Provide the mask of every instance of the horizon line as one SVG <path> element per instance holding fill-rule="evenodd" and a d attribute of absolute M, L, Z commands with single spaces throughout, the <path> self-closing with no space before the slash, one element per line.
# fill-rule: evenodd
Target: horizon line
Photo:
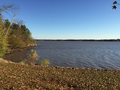
<path fill-rule="evenodd" d="M 120 39 L 34 39 L 37 40 L 120 40 Z"/>

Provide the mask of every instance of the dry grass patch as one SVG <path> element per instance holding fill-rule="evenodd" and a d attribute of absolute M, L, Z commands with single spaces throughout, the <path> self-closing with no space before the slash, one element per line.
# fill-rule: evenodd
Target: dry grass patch
<path fill-rule="evenodd" d="M 24 90 L 28 89 L 32 90 L 36 89 L 40 90 L 41 89 L 49 89 L 53 90 L 58 89 L 58 90 L 65 89 L 69 89 L 78 90 L 83 89 L 81 90 L 90 89 L 95 89 L 93 90 L 102 89 L 102 90 L 105 89 L 109 90 L 116 89 L 120 90 L 120 71 L 118 70 L 99 70 L 85 69 L 81 69 L 63 68 L 54 67 L 36 66 L 25 65 L 10 63 L 0 63 L 0 88 L 3 89 L 7 89 L 20 90 L 20 89 Z"/>

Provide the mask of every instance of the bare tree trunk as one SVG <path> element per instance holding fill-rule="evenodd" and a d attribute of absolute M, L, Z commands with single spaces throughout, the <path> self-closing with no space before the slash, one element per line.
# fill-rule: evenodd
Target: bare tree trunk
<path fill-rule="evenodd" d="M 8 28 L 7 29 L 6 35 L 5 36 L 5 40 L 7 35 L 11 25 L 15 16 L 18 15 L 17 13 L 16 15 L 14 15 Z"/>
<path fill-rule="evenodd" d="M 9 14 L 10 16 L 9 11 L 13 13 L 14 12 L 20 8 L 17 7 L 13 4 L 7 4 L 9 5 L 5 4 L 3 5 L 1 5 L 0 8 L 0 18 L 1 16 L 1 12 L 4 12 L 8 14 L 8 16 Z M 15 16 L 19 14 L 14 14 L 14 15 L 8 28 L 7 27 L 7 31 L 5 35 L 5 40 L 6 38 L 6 37 L 10 28 L 11 25 Z"/>

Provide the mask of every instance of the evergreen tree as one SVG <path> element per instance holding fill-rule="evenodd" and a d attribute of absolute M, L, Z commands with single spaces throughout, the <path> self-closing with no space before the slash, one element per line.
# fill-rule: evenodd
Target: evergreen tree
<path fill-rule="evenodd" d="M 4 23 L 5 27 L 8 28 L 10 24 L 9 20 L 7 18 Z"/>

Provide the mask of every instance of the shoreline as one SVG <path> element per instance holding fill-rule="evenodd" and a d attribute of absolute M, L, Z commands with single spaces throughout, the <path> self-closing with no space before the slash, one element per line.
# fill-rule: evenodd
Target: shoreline
<path fill-rule="evenodd" d="M 39 44 L 31 44 L 25 47 L 17 48 L 10 49 L 10 48 L 6 51 L 5 55 L 1 56 L 0 55 L 0 59 L 8 61 L 15 62 L 16 63 L 17 62 L 21 62 L 17 60 L 13 60 L 13 61 L 9 59 L 10 58 L 6 56 L 8 56 L 12 54 L 13 54 L 13 58 L 15 55 L 14 56 L 15 52 L 19 52 L 28 50 L 32 48 L 32 47 L 39 46 Z"/>
<path fill-rule="evenodd" d="M 18 48 L 8 49 L 5 54 L 5 55 L 13 52 L 22 51 L 27 50 L 32 48 L 30 47 L 39 46 L 39 44 L 31 44 L 29 45 L 24 47 Z"/>
<path fill-rule="evenodd" d="M 28 46 L 20 48 L 12 49 L 10 51 L 8 50 L 5 54 L 5 55 L 1 57 L 0 58 L 0 62 L 8 63 L 12 63 L 19 64 L 20 61 L 16 61 L 12 60 L 14 61 L 9 60 L 9 58 L 6 59 L 4 56 L 7 55 L 8 55 L 12 53 L 23 51 L 30 49 L 32 48 L 30 47 L 39 46 L 39 44 L 35 44 L 33 45 L 32 43 L 32 46 Z M 110 70 L 114 71 L 116 70 L 109 69 L 102 69 L 88 68 L 82 68 L 72 67 L 68 67 L 54 66 L 46 66 L 49 67 L 61 68 L 74 69 L 85 69 L 94 70 L 103 71 L 104 70 L 104 71 L 108 70 L 112 71 Z M 40 66 L 39 64 L 36 63 L 35 66 Z M 42 67 L 47 67 L 45 66 L 41 66 Z M 118 71 L 120 71 L 119 69 Z M 21 61 L 22 61 L 22 60 L 21 59 Z"/>
<path fill-rule="evenodd" d="M 34 39 L 37 41 L 96 41 L 109 42 L 120 42 L 120 39 Z"/>
<path fill-rule="evenodd" d="M 43 66 L 36 64 L 34 66 L 46 67 L 50 68 L 63 69 L 77 70 L 81 69 L 84 70 L 89 70 L 102 71 L 120 71 L 120 70 L 116 70 L 106 69 L 95 69 L 87 68 L 83 68 L 71 67 L 67 67 L 53 66 Z M 0 58 L 0 64 L 1 62 L 4 63 L 8 63 L 21 64 L 19 63 L 18 63 L 6 60 L 2 58 Z M 29 65 L 24 65 L 27 66 L 31 66 Z"/>

